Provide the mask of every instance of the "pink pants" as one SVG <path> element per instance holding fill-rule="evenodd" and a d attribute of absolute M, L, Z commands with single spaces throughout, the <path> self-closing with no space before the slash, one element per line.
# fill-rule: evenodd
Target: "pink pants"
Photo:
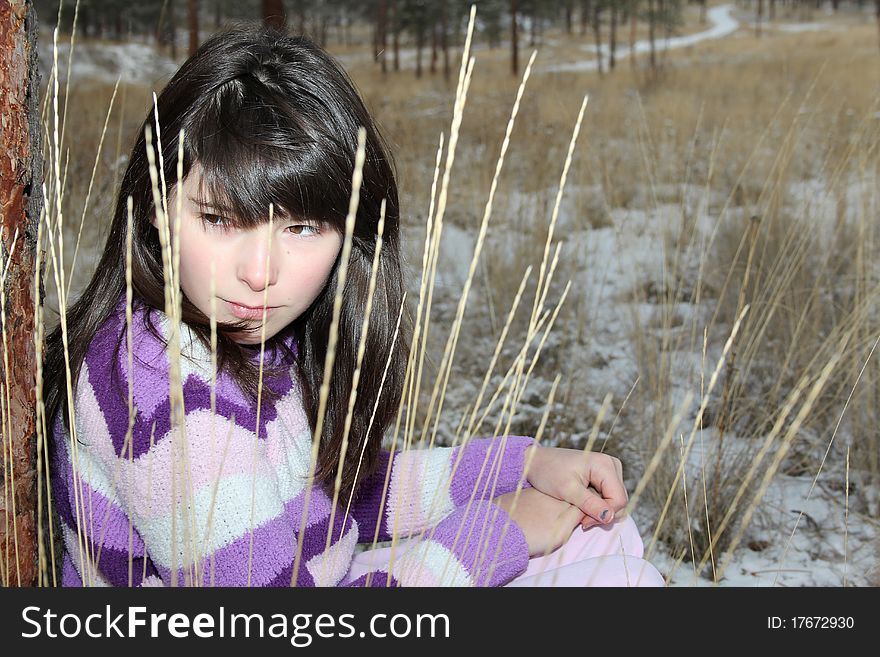
<path fill-rule="evenodd" d="M 609 525 L 593 526 L 585 532 L 576 527 L 566 544 L 550 554 L 531 558 L 525 571 L 506 585 L 510 587 L 537 586 L 578 587 L 628 587 L 633 586 L 659 587 L 666 586 L 663 577 L 652 564 L 642 559 L 644 548 L 639 532 L 631 516 L 617 518 Z M 363 551 L 355 555 L 345 581 L 351 581 L 376 568 L 387 569 L 390 561 L 391 547 Z M 408 541 L 404 539 L 397 544 L 396 555 Z"/>

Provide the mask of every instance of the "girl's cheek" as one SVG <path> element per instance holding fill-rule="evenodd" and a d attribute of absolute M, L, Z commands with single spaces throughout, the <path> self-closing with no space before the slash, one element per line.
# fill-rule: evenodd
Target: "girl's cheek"
<path fill-rule="evenodd" d="M 327 283 L 335 261 L 336 253 L 332 251 L 322 254 L 302 264 L 297 275 L 294 276 L 301 294 L 306 294 L 312 301 L 319 295 Z"/>

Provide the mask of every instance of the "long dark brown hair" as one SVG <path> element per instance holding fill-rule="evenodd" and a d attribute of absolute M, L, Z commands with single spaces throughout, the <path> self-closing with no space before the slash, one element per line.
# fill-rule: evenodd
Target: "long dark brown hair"
<path fill-rule="evenodd" d="M 404 288 L 399 239 L 399 202 L 393 161 L 388 148 L 350 78 L 335 60 L 305 37 L 291 36 L 268 27 L 237 23 L 212 36 L 179 69 L 156 99 L 165 179 L 170 190 L 177 180 L 179 133 L 184 128 L 183 178 L 198 161 L 209 196 L 234 226 L 251 227 L 268 221 L 268 205 L 273 202 L 276 216 L 295 216 L 318 221 L 344 234 L 360 125 L 366 129 L 366 159 L 339 326 L 339 338 L 316 467 L 316 483 L 331 491 L 340 458 L 343 431 L 376 243 L 381 201 L 386 200 L 385 226 L 376 288 L 346 456 L 342 470 L 342 492 L 345 496 L 376 468 L 383 435 L 398 413 L 412 332 L 412 318 L 406 310 L 394 348 L 392 342 Z M 135 302 L 160 310 L 165 308 L 162 256 L 157 230 L 150 221 L 155 213 L 144 129 L 150 124 L 158 167 L 157 131 L 152 106 L 137 134 L 117 198 L 107 242 L 90 283 L 66 314 L 72 380 L 76 383 L 87 348 L 125 290 L 127 197 L 133 198 L 132 275 Z M 341 257 L 337 258 L 325 287 L 306 312 L 266 343 L 266 348 L 283 346 L 282 336 L 294 336 L 297 346 L 294 369 L 302 390 L 306 414 L 314 432 Z M 252 358 L 253 352 L 227 336 L 241 325 L 217 322 L 218 368 L 227 367 L 256 405 L 259 363 Z M 69 431 L 63 345 L 60 325 L 47 337 L 44 362 L 46 417 L 51 420 L 59 410 Z M 182 318 L 206 348 L 210 348 L 210 320 L 183 295 Z M 367 431 L 387 362 L 391 361 L 371 429 Z M 357 482 L 355 474 L 363 443 L 367 443 Z M 273 391 L 263 387 L 265 403 L 273 401 Z M 147 327 L 161 342 L 166 342 L 151 324 Z"/>

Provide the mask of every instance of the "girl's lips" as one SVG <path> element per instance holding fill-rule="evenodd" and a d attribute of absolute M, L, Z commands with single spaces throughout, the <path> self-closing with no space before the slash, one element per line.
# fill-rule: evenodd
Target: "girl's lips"
<path fill-rule="evenodd" d="M 253 308 L 241 305 L 230 301 L 226 301 L 232 313 L 237 317 L 241 319 L 262 319 L 263 313 L 264 312 L 262 307 Z M 267 318 L 270 316 L 275 309 L 275 307 L 266 307 L 265 311 Z"/>

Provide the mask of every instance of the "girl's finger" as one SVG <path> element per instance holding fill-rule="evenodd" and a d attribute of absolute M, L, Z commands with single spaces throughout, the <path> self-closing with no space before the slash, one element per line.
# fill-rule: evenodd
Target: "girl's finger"
<path fill-rule="evenodd" d="M 590 468 L 590 483 L 600 494 L 600 499 L 604 497 L 604 502 L 609 509 L 621 509 L 626 505 L 628 498 L 621 476 L 618 472 L 615 460 L 610 463 L 606 462 L 597 467 Z M 605 519 L 598 518 L 604 522 Z"/>
<path fill-rule="evenodd" d="M 560 516 L 560 534 L 558 538 L 561 538 L 560 544 L 564 543 L 571 534 L 571 532 L 584 522 L 592 519 L 586 516 L 576 505 L 570 505 Z"/>
<path fill-rule="evenodd" d="M 614 510 L 609 501 L 598 494 L 592 486 L 586 488 L 582 488 L 578 499 L 576 505 L 580 510 L 599 524 L 605 524 L 609 523 L 613 520 Z"/>
<path fill-rule="evenodd" d="M 600 524 L 593 519 L 586 515 L 584 520 L 581 524 L 581 530 L 585 531 L 592 527 L 596 526 Z"/>

